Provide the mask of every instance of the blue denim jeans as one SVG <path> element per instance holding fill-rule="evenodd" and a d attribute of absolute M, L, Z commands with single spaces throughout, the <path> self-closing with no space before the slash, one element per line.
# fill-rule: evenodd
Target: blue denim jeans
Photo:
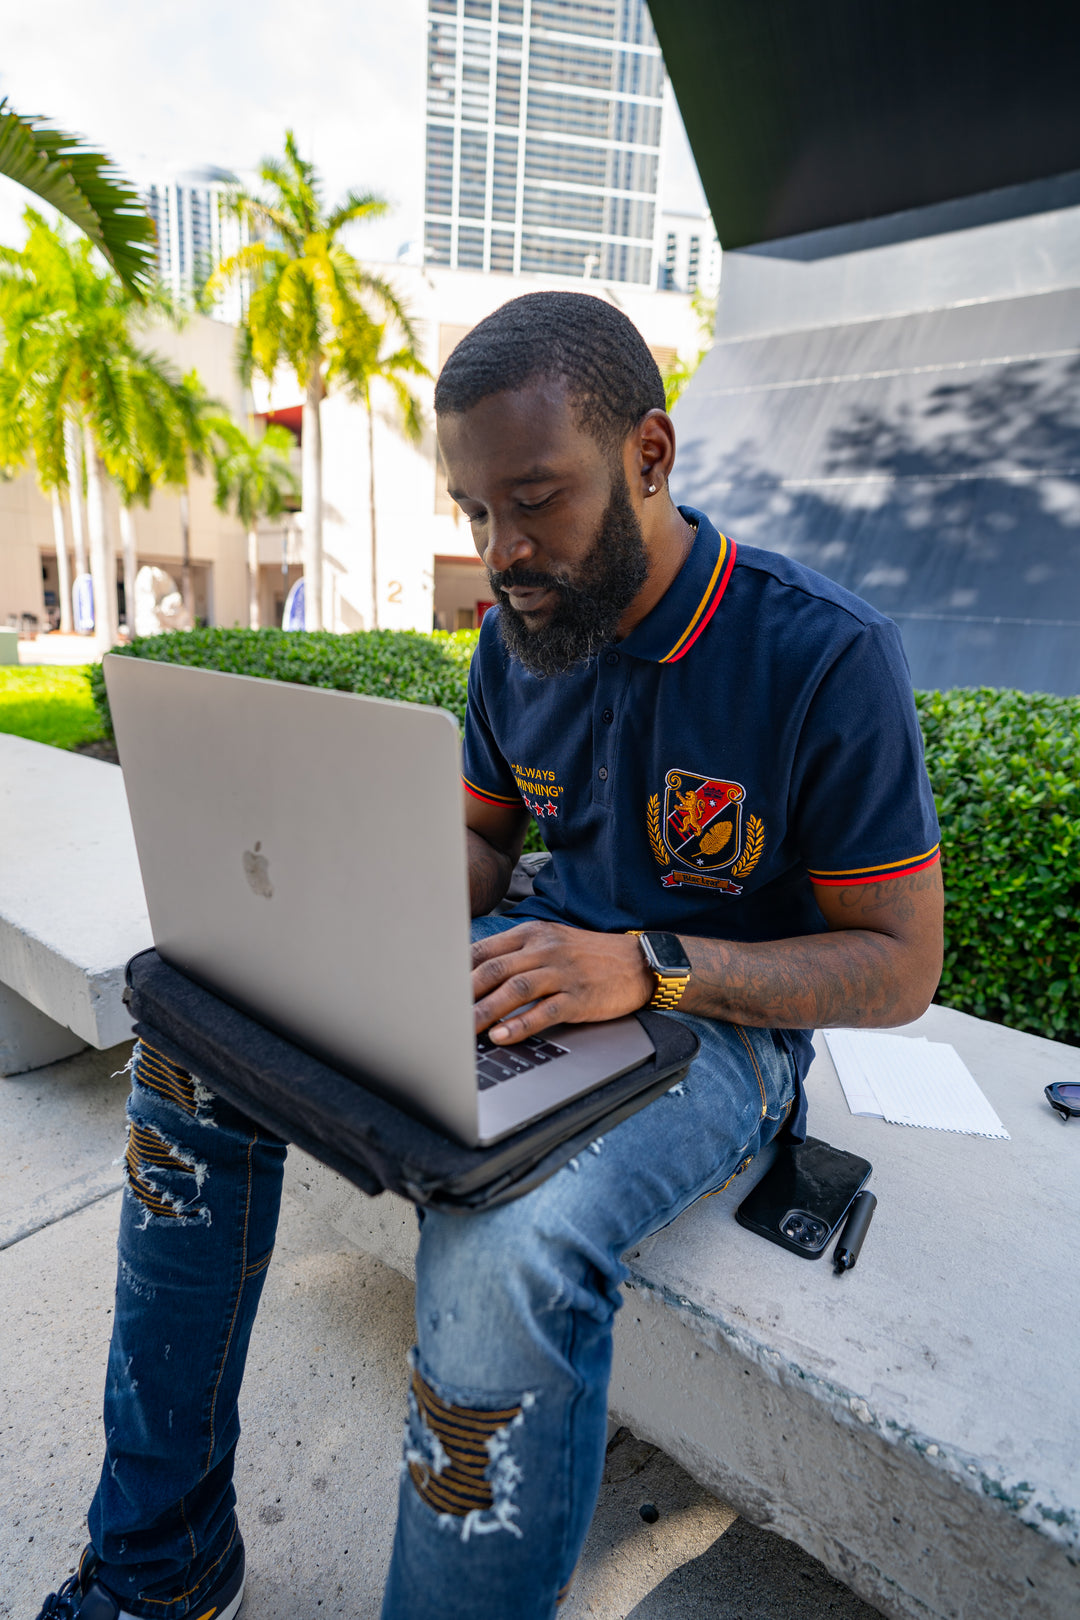
<path fill-rule="evenodd" d="M 417 1324 L 394 1546 L 382 1620 L 549 1620 L 570 1582 L 594 1509 L 603 1466 L 613 1321 L 626 1271 L 621 1254 L 727 1180 L 777 1133 L 795 1096 L 795 1065 L 781 1037 L 676 1013 L 701 1038 L 701 1051 L 683 1082 L 601 1138 L 531 1194 L 484 1214 L 424 1214 L 417 1263 Z M 177 1620 L 196 1615 L 238 1533 L 231 1471 L 239 1432 L 237 1401 L 247 1347 L 274 1238 L 285 1149 L 145 1045 L 135 1057 L 114 1327 L 105 1398 L 106 1458 L 88 1522 L 103 1581 L 134 1614 Z M 474 922 L 474 938 L 513 926 L 512 917 Z"/>

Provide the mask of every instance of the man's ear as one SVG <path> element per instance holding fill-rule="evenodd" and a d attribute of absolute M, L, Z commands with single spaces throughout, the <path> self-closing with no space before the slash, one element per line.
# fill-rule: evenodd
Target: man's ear
<path fill-rule="evenodd" d="M 675 431 L 670 417 L 665 411 L 655 408 L 647 412 L 636 425 L 627 439 L 627 476 L 633 490 L 642 498 L 649 498 L 665 488 L 675 459 Z"/>

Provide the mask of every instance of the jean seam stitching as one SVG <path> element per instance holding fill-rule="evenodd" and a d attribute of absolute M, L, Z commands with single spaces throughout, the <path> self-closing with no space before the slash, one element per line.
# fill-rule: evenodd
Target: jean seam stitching
<path fill-rule="evenodd" d="M 244 1269 L 247 1263 L 248 1232 L 250 1217 L 253 1151 L 258 1139 L 256 1134 L 247 1144 L 247 1182 L 241 1246 L 241 1273 L 232 1315 L 211 1399 L 209 1416 L 210 1428 L 209 1444 L 203 1476 L 211 1470 L 216 1439 L 216 1404 L 243 1295 L 245 1283 Z"/>

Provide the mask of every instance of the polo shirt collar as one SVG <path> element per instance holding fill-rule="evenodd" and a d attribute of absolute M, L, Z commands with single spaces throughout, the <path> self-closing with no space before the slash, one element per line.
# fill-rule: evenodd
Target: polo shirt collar
<path fill-rule="evenodd" d="M 679 511 L 688 522 L 697 523 L 697 532 L 690 552 L 678 574 L 665 594 L 650 612 L 619 645 L 621 650 L 642 659 L 666 664 L 676 662 L 688 653 L 717 610 L 729 582 L 735 561 L 736 549 L 734 542 L 719 533 L 704 514 L 690 507 L 680 506 Z"/>

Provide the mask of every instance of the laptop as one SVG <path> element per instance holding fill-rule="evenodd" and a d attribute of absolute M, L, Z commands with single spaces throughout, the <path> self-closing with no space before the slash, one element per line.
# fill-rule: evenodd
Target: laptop
<path fill-rule="evenodd" d="M 633 1016 L 590 1025 L 561 1025 L 512 1047 L 497 1047 L 474 1032 L 468 888 L 457 721 L 437 708 L 109 654 L 104 670 L 155 947 L 166 962 L 289 1039 L 471 1147 L 494 1143 L 586 1092 L 650 1060 L 655 1048 Z"/>

